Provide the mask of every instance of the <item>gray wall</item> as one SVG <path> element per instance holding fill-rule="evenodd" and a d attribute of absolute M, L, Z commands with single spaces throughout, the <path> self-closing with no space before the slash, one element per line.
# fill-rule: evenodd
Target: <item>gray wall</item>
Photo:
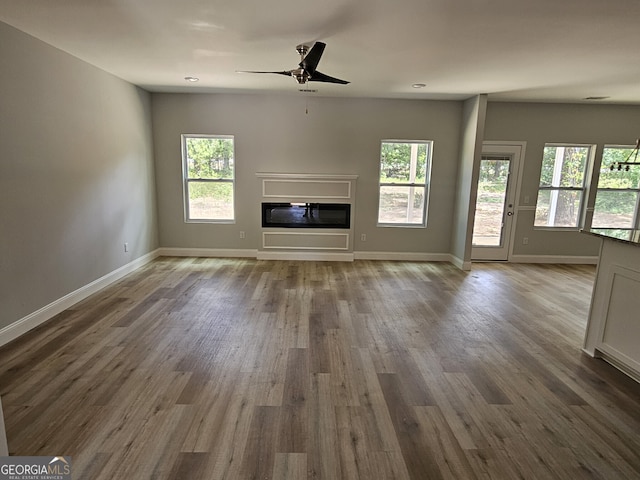
<path fill-rule="evenodd" d="M 355 251 L 449 253 L 458 156 L 458 148 L 462 103 L 454 102 L 329 98 L 278 95 L 152 94 L 152 106 L 158 199 L 160 243 L 163 247 L 258 249 L 260 186 L 256 172 L 358 174 L 355 219 Z M 236 153 L 236 225 L 184 224 L 181 175 L 180 137 L 182 133 L 235 135 Z M 376 228 L 380 142 L 384 139 L 434 140 L 434 147 L 428 228 Z M 239 231 L 246 231 L 246 239 L 239 239 Z M 365 242 L 359 241 L 362 233 L 368 235 Z"/>
<path fill-rule="evenodd" d="M 633 144 L 640 135 L 640 106 L 513 103 L 488 103 L 485 132 L 485 140 L 516 141 L 526 141 L 523 177 L 518 205 L 534 207 L 536 202 L 544 144 L 556 142 L 563 143 L 596 144 L 599 154 L 605 144 Z M 574 231 L 564 231 L 537 229 L 533 227 L 535 211 L 531 209 L 518 211 L 514 248 L 514 255 L 561 255 L 598 256 L 600 242 L 597 238 Z M 529 237 L 529 245 L 522 245 L 522 237 Z M 525 203 L 525 197 L 529 197 L 529 204 Z"/>
<path fill-rule="evenodd" d="M 476 196 L 480 158 L 482 147 L 483 135 L 487 101 L 486 95 L 481 95 L 464 101 L 462 125 L 460 137 L 461 148 L 459 161 L 460 165 L 456 190 L 456 206 L 451 247 L 451 252 L 457 260 L 463 263 L 464 268 L 469 268 L 468 263 L 471 259 L 471 244 Z"/>
<path fill-rule="evenodd" d="M 0 329 L 157 248 L 157 234 L 149 94 L 117 78 L 47 45 L 5 24 L 0 25 L 0 176 Z M 129 242 L 130 252 L 124 253 L 123 242 Z"/>

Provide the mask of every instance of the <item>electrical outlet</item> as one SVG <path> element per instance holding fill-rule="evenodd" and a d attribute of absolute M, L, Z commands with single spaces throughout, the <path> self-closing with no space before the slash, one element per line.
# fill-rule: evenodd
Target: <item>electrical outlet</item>
<path fill-rule="evenodd" d="M 527 245 L 529 244 L 529 240 L 528 237 L 523 237 L 523 240 L 522 241 L 523 245 Z"/>
<path fill-rule="evenodd" d="M 361 241 L 366 241 L 366 234 L 362 233 L 364 234 L 361 234 Z"/>
<path fill-rule="evenodd" d="M 240 231 L 239 233 L 240 237 L 240 239 L 245 239 L 245 233 L 244 231 Z"/>

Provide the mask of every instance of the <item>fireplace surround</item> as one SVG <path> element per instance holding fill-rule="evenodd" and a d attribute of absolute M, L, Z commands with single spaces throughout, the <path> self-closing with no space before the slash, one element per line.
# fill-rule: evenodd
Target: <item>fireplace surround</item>
<path fill-rule="evenodd" d="M 295 259 L 353 261 L 353 248 L 356 175 L 322 174 L 257 173 L 257 177 L 261 180 L 262 192 L 260 203 L 262 241 L 258 253 L 258 259 Z"/>

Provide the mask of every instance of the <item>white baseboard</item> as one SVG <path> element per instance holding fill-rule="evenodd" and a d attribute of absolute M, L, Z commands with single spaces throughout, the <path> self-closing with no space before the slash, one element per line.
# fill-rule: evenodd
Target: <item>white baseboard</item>
<path fill-rule="evenodd" d="M 354 253 L 355 259 L 362 260 L 378 260 L 401 261 L 448 262 L 452 262 L 452 257 L 450 254 L 436 253 L 404 252 L 391 252 L 369 251 L 359 251 Z"/>
<path fill-rule="evenodd" d="M 127 275 L 153 260 L 158 256 L 158 249 L 137 259 L 72 292 L 5 327 L 0 330 L 0 346 L 4 345 L 24 334 L 91 295 L 97 292 Z"/>
<path fill-rule="evenodd" d="M 158 256 L 199 257 L 255 258 L 261 260 L 285 260 L 318 261 L 344 261 L 367 260 L 411 261 L 434 262 L 449 262 L 464 270 L 471 270 L 471 262 L 464 263 L 450 254 L 446 253 L 395 252 L 365 251 L 341 253 L 331 252 L 295 251 L 264 251 L 248 249 L 218 249 L 196 248 L 171 248 L 167 247 L 158 249 Z"/>
<path fill-rule="evenodd" d="M 637 382 L 640 383 L 640 372 L 628 364 L 615 358 L 615 357 L 599 350 L 597 350 L 595 356 L 596 358 L 600 358 L 630 377 Z"/>
<path fill-rule="evenodd" d="M 512 255 L 509 260 L 511 263 L 541 263 L 564 264 L 591 264 L 596 265 L 598 262 L 598 256 L 574 256 L 552 255 Z"/>
<path fill-rule="evenodd" d="M 472 268 L 472 262 L 468 261 L 465 262 L 464 260 L 459 258 L 459 257 L 452 255 L 451 256 L 451 263 L 456 266 L 460 269 L 464 271 L 470 271 Z"/>
<path fill-rule="evenodd" d="M 331 261 L 378 260 L 403 261 L 448 262 L 453 263 L 461 268 L 461 264 L 458 264 L 453 256 L 447 253 L 392 252 L 370 252 L 366 251 L 341 253 L 335 252 L 305 251 L 271 251 L 247 249 L 219 249 L 197 248 L 177 248 L 166 247 L 158 249 L 158 256 L 197 257 L 204 257 L 255 258 L 261 260 L 286 260 Z M 466 269 L 470 269 L 470 262 Z"/>
<path fill-rule="evenodd" d="M 253 249 L 221 249 L 199 248 L 176 248 L 167 247 L 158 249 L 158 256 L 191 257 L 204 257 L 253 258 L 257 258 L 258 251 Z"/>
<path fill-rule="evenodd" d="M 289 260 L 312 261 L 325 261 L 350 262 L 354 261 L 354 257 L 353 253 L 318 252 L 302 251 L 288 251 L 284 252 L 264 251 L 259 251 L 256 258 L 259 260 Z"/>
<path fill-rule="evenodd" d="M 423 261 L 446 262 L 455 263 L 451 254 L 434 253 L 402 252 L 344 252 L 346 253 L 311 251 L 265 251 L 246 249 L 217 249 L 195 248 L 159 248 L 159 256 L 205 257 L 255 258 L 259 260 L 285 260 L 318 261 L 337 261 L 372 260 L 411 261 Z"/>

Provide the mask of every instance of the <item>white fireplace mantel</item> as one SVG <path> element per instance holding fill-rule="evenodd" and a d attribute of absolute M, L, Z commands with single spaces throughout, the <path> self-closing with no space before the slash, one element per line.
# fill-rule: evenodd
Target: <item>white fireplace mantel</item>
<path fill-rule="evenodd" d="M 358 175 L 298 173 L 255 173 L 262 181 L 262 189 L 261 202 L 298 202 L 321 203 L 325 201 L 331 203 L 346 203 L 351 205 L 351 220 L 349 229 L 316 229 L 312 228 L 302 229 L 263 227 L 261 231 L 262 237 L 261 247 L 258 252 L 258 259 L 279 259 L 345 261 L 353 261 L 353 231 L 355 211 L 355 189 Z"/>

